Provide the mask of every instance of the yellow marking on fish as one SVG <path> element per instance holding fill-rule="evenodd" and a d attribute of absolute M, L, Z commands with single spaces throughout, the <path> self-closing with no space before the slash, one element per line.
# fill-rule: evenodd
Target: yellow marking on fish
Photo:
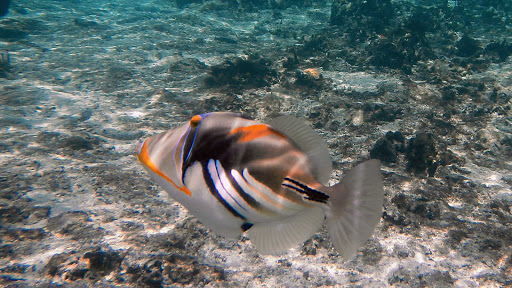
<path fill-rule="evenodd" d="M 137 152 L 137 157 L 139 161 L 151 170 L 169 182 L 177 189 L 183 192 L 189 196 L 191 196 L 191 192 L 187 187 L 183 186 L 181 187 L 179 186 L 171 180 L 168 176 L 158 169 L 156 165 L 151 161 L 147 148 L 147 144 L 148 140 L 146 140 L 142 145 L 140 148 L 138 154 Z"/>

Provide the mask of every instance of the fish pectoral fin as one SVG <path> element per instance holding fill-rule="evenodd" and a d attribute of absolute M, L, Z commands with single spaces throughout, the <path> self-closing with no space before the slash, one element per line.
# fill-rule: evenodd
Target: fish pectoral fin
<path fill-rule="evenodd" d="M 321 228 L 325 218 L 325 212 L 323 208 L 319 207 L 311 207 L 289 217 L 270 222 L 260 223 L 254 224 L 247 232 L 248 237 L 259 252 L 263 254 L 277 254 L 285 251 L 305 241 Z"/>

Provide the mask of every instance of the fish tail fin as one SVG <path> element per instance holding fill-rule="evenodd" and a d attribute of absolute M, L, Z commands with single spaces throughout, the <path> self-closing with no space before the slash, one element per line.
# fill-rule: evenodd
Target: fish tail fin
<path fill-rule="evenodd" d="M 327 214 L 327 224 L 329 235 L 334 246 L 340 254 L 346 259 L 350 259 L 371 235 L 380 218 L 382 213 L 383 199 L 384 193 L 380 168 L 380 161 L 373 159 L 357 165 L 346 174 L 339 183 L 330 188 L 330 197 L 331 207 Z"/>

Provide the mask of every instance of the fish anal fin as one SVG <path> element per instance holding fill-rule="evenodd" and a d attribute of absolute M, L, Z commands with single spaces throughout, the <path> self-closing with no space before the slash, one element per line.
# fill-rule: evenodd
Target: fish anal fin
<path fill-rule="evenodd" d="M 323 208 L 319 207 L 310 207 L 296 214 L 283 219 L 271 222 L 259 223 L 254 224 L 247 232 L 248 237 L 259 252 L 263 254 L 278 254 L 292 248 L 308 239 L 321 228 L 325 218 L 325 212 Z"/>

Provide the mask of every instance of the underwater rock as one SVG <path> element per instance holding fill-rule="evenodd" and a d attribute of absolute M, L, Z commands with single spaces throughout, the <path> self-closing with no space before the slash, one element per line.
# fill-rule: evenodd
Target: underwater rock
<path fill-rule="evenodd" d="M 365 116 L 365 120 L 369 122 L 392 122 L 398 118 L 400 118 L 403 113 L 403 108 L 390 105 L 372 103 L 368 103 L 363 106 L 363 111 Z"/>
<path fill-rule="evenodd" d="M 197 104 L 194 110 L 193 110 L 196 115 L 196 112 L 205 111 L 216 111 L 220 110 L 237 111 L 241 111 L 246 103 L 239 97 L 234 93 L 226 93 L 225 95 L 221 95 L 217 97 L 212 97 L 208 98 L 203 101 L 198 105 Z"/>
<path fill-rule="evenodd" d="M 60 253 L 52 256 L 46 265 L 43 270 L 43 274 L 47 275 L 52 277 L 57 275 L 57 274 L 62 267 L 62 265 L 66 262 L 69 257 L 70 256 L 66 253 Z"/>
<path fill-rule="evenodd" d="M 24 115 L 19 113 L 20 110 L 17 109 L 15 107 L 29 106 L 38 104 L 42 100 L 46 98 L 46 96 L 44 92 L 38 89 L 36 89 L 29 91 L 23 91 L 22 86 L 10 86 L 12 87 L 6 86 L 2 87 L 0 101 L 0 105 L 10 106 L 15 109 L 3 109 L 2 116 L 7 116 L 7 115 L 20 118 L 20 116 L 24 118 L 23 120 L 19 120 L 23 123 L 31 123 L 30 119 L 25 119 Z"/>
<path fill-rule="evenodd" d="M 144 136 L 144 132 L 142 131 L 124 131 L 112 128 L 106 128 L 101 130 L 100 134 L 105 137 L 113 139 L 122 140 L 134 140 L 139 139 Z"/>
<path fill-rule="evenodd" d="M 384 257 L 384 248 L 379 241 L 377 241 L 371 238 L 367 242 L 365 246 L 362 250 L 362 262 L 368 265 L 378 266 L 379 265 L 379 261 Z"/>
<path fill-rule="evenodd" d="M 171 57 L 167 72 L 167 82 L 179 82 L 186 81 L 190 78 L 189 75 L 199 75 L 206 74 L 208 70 L 208 66 L 203 62 L 196 58 L 182 57 L 184 56 L 180 54 L 176 54 Z M 171 98 L 177 99 L 176 98 L 171 96 Z"/>
<path fill-rule="evenodd" d="M 410 139 L 407 148 L 406 152 L 407 164 L 407 169 L 411 170 L 417 174 L 423 174 L 426 170 L 429 176 L 433 176 L 437 165 L 434 161 L 437 155 L 436 146 L 436 142 L 433 135 L 429 133 L 418 133 L 414 138 Z"/>
<path fill-rule="evenodd" d="M 427 271 L 415 271 L 418 270 L 423 270 L 428 269 L 421 266 L 413 267 L 400 266 L 392 275 L 388 280 L 389 285 L 393 286 L 398 285 L 402 285 L 408 287 L 452 287 L 455 281 L 449 272 L 441 271 L 437 270 Z"/>
<path fill-rule="evenodd" d="M 496 57 L 499 62 L 504 62 L 512 53 L 512 45 L 510 44 L 505 40 L 501 41 L 503 42 L 494 42 L 494 41 L 490 43 L 485 47 L 484 52 L 485 54 Z"/>
<path fill-rule="evenodd" d="M 315 35 L 309 38 L 305 42 L 303 46 L 299 51 L 300 51 L 300 56 L 303 57 L 309 56 L 319 52 L 322 53 L 329 51 L 329 38 L 325 35 Z"/>
<path fill-rule="evenodd" d="M 439 119 L 435 118 L 434 119 L 432 115 L 427 115 L 427 119 L 429 119 L 432 125 L 437 128 L 437 133 L 442 136 L 445 136 L 454 131 L 455 131 L 456 128 L 457 127 L 444 119 Z"/>
<path fill-rule="evenodd" d="M 173 283 L 185 285 L 191 285 L 195 287 L 206 285 L 211 282 L 215 283 L 217 281 L 225 279 L 225 273 L 223 268 L 199 263 L 194 257 L 177 253 L 172 253 L 166 260 L 169 264 L 169 266 L 165 267 L 164 272 Z"/>
<path fill-rule="evenodd" d="M 441 92 L 442 100 L 447 102 L 451 102 L 453 101 L 458 100 L 458 96 L 459 96 L 456 88 L 452 85 L 446 85 L 441 88 Z"/>
<path fill-rule="evenodd" d="M 62 145 L 62 147 L 66 147 L 73 150 L 89 150 L 93 149 L 93 144 L 91 141 L 79 136 L 72 136 L 70 137 L 65 139 Z"/>
<path fill-rule="evenodd" d="M 458 56 L 465 57 L 469 57 L 473 56 L 482 50 L 478 41 L 466 35 L 464 35 L 456 44 L 457 51 L 456 54 Z"/>
<path fill-rule="evenodd" d="M 382 41 L 384 42 L 379 42 L 373 50 L 373 54 L 370 60 L 370 64 L 377 66 L 382 66 L 394 69 L 397 68 L 401 68 L 404 64 L 406 55 L 393 43 L 386 41 Z"/>
<path fill-rule="evenodd" d="M 320 73 L 315 69 L 310 69 L 301 70 L 297 70 L 296 73 L 296 81 L 293 83 L 296 85 L 310 89 L 316 89 L 320 88 L 323 84 L 323 79 L 324 79 Z"/>
<path fill-rule="evenodd" d="M 4 267 L 0 268 L 0 273 L 5 273 L 22 274 L 27 272 L 31 266 L 29 265 L 16 263 L 16 264 L 9 265 Z M 6 276 L 4 275 L 3 275 L 4 277 Z"/>
<path fill-rule="evenodd" d="M 370 152 L 370 157 L 373 159 L 378 159 L 385 163 L 394 163 L 398 160 L 397 159 L 396 151 L 394 151 L 393 146 L 386 138 L 382 138 L 378 140 L 377 141 Z"/>
<path fill-rule="evenodd" d="M 97 247 L 90 251 L 84 253 L 82 257 L 78 256 L 84 252 L 72 251 L 69 253 L 61 253 L 53 255 L 43 269 L 43 274 L 52 277 L 61 277 L 69 282 L 77 281 L 83 279 L 94 281 L 98 280 L 104 277 L 114 271 L 120 272 L 121 268 L 121 264 L 124 258 L 119 252 L 115 251 L 108 247 L 104 248 Z"/>
<path fill-rule="evenodd" d="M 465 162 L 464 158 L 462 158 L 456 155 L 456 154 L 449 150 L 447 150 L 440 153 L 438 158 L 439 160 L 439 164 L 442 166 L 448 166 L 454 164 L 463 165 L 466 163 Z"/>
<path fill-rule="evenodd" d="M 374 145 L 370 152 L 370 157 L 373 159 L 378 159 L 387 164 L 396 163 L 398 159 L 398 152 L 405 153 L 405 139 L 400 131 L 394 132 L 388 131 L 384 137 L 378 140 Z"/>
<path fill-rule="evenodd" d="M 104 81 L 101 82 L 101 86 L 103 91 L 108 93 L 112 93 L 117 91 L 126 84 L 126 81 L 133 79 L 135 74 L 135 70 L 128 66 L 121 63 L 116 63 L 109 66 L 104 75 L 103 78 Z"/>
<path fill-rule="evenodd" d="M 418 33 L 423 35 L 428 32 L 435 30 L 437 25 L 438 25 L 436 21 L 429 10 L 425 10 L 423 6 L 416 11 L 406 20 L 405 25 L 406 29 L 414 33 Z"/>
<path fill-rule="evenodd" d="M 126 269 L 126 274 L 132 275 L 131 283 L 137 283 L 141 287 L 162 287 L 163 278 L 162 273 L 163 270 L 162 265 L 162 261 L 158 260 L 150 260 L 141 267 L 137 264 L 133 264 Z"/>
<path fill-rule="evenodd" d="M 27 32 L 20 30 L 19 30 L 14 27 L 10 27 L 4 28 L 5 27 L 0 27 L 0 39 L 8 40 L 9 41 L 13 41 L 25 38 L 28 34 Z"/>
<path fill-rule="evenodd" d="M 8 127 L 10 126 L 17 127 L 15 126 L 28 128 L 32 127 L 31 123 L 28 120 L 17 115 L 9 115 L 11 114 L 15 114 L 11 112 L 12 113 L 5 113 L 0 119 L 0 127 Z"/>
<path fill-rule="evenodd" d="M 50 132 L 46 131 L 38 134 L 35 138 L 36 142 L 41 144 L 46 147 L 50 148 L 54 148 L 56 147 L 65 149 L 78 150 L 92 150 L 94 146 L 99 144 L 99 140 L 95 138 L 78 136 L 77 135 L 69 136 L 56 132 Z"/>
<path fill-rule="evenodd" d="M 89 216 L 83 212 L 79 212 L 74 211 L 70 212 L 62 213 L 57 216 L 48 219 L 48 224 L 46 228 L 49 233 L 57 233 L 63 236 L 81 243 L 93 243 L 93 239 L 98 239 L 98 237 L 103 237 L 105 234 L 104 230 L 99 227 L 94 227 L 89 223 L 91 222 Z"/>
<path fill-rule="evenodd" d="M 394 10 L 390 0 L 371 0 L 367 1 L 363 0 L 334 0 L 331 7 L 330 24 L 339 26 L 352 25 L 352 27 L 359 29 L 366 29 L 380 33 L 389 22 L 394 14 Z"/>
<path fill-rule="evenodd" d="M 0 21 L 0 39 L 11 41 L 16 41 L 22 39 L 26 37 L 30 34 L 33 35 L 46 32 L 47 24 L 42 21 L 37 20 L 29 18 L 13 19 L 15 18 L 7 18 Z"/>
<path fill-rule="evenodd" d="M 413 31 L 399 28 L 392 32 L 393 34 L 388 38 L 384 38 L 371 44 L 368 50 L 371 54 L 370 55 L 369 64 L 379 67 L 387 67 L 393 69 L 401 69 L 408 74 L 410 74 L 411 67 L 419 61 L 424 61 L 428 59 L 435 58 L 431 47 L 425 36 L 421 33 L 417 33 Z"/>
<path fill-rule="evenodd" d="M 6 206 L 8 207 L 4 207 L 0 208 L 0 214 L 1 218 L 0 223 L 5 224 L 10 224 L 14 223 L 21 222 L 29 216 L 27 212 L 22 212 L 21 207 L 11 206 Z"/>
<path fill-rule="evenodd" d="M 436 201 L 438 199 L 429 199 L 425 197 L 417 195 L 409 195 L 401 193 L 392 198 L 391 201 L 395 205 L 402 214 L 409 214 L 409 212 L 419 216 L 418 221 L 421 221 L 421 218 L 432 220 L 439 219 L 441 212 L 439 205 Z"/>
<path fill-rule="evenodd" d="M 230 7 L 239 7 L 243 10 L 251 12 L 257 12 L 262 9 L 269 9 L 269 8 L 277 10 L 281 9 L 285 9 L 293 6 L 300 7 L 304 7 L 311 6 L 316 1 L 312 0 L 222 0 L 220 1 L 229 2 Z"/>
<path fill-rule="evenodd" d="M 283 68 L 287 69 L 291 69 L 289 70 L 296 68 L 300 62 L 298 57 L 296 53 L 290 53 L 293 55 L 288 56 L 283 62 L 282 64 Z"/>
<path fill-rule="evenodd" d="M 236 90 L 241 90 L 245 88 L 257 88 L 271 85 L 276 81 L 277 73 L 271 66 L 271 61 L 266 59 L 249 57 L 248 59 L 238 58 L 233 61 L 227 60 L 224 63 L 210 67 L 210 74 L 205 80 L 206 85 L 210 87 L 220 87 L 224 86 Z"/>
<path fill-rule="evenodd" d="M 100 248 L 98 248 L 90 252 L 88 252 L 83 255 L 83 259 L 88 260 L 88 269 L 98 275 L 96 277 L 102 277 L 108 274 L 113 271 L 121 269 L 120 268 L 121 263 L 123 258 L 118 252 L 110 250 L 104 251 Z"/>

